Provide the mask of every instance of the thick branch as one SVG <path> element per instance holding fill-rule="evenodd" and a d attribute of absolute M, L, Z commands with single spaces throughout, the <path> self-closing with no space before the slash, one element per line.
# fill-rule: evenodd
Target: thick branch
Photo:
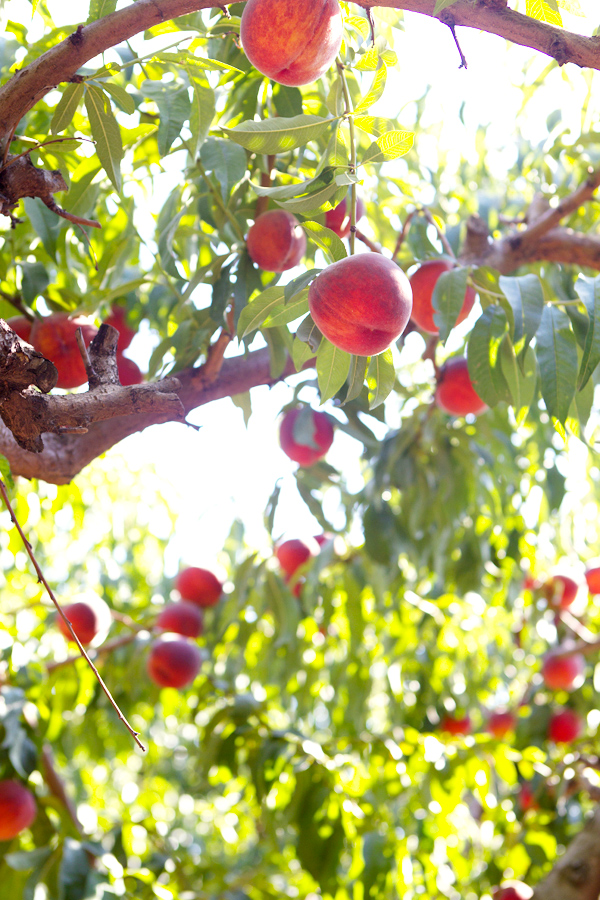
<path fill-rule="evenodd" d="M 0 90 L 0 148 L 4 149 L 19 121 L 38 101 L 59 84 L 71 80 L 79 68 L 106 50 L 153 26 L 186 14 L 221 5 L 207 0 L 139 0 L 89 25 L 81 26 L 69 37 L 13 76 Z M 600 36 L 588 37 L 568 32 L 507 8 L 505 0 L 462 0 L 451 7 L 454 25 L 470 27 L 497 35 L 510 41 L 539 51 L 557 60 L 560 65 L 570 61 L 581 67 L 600 69 Z M 436 0 L 357 0 L 356 5 L 368 9 L 379 6 L 408 10 L 432 17 Z"/>
<path fill-rule="evenodd" d="M 600 893 L 600 810 L 597 810 L 585 827 L 574 839 L 547 877 L 535 888 L 533 900 L 598 900 Z"/>

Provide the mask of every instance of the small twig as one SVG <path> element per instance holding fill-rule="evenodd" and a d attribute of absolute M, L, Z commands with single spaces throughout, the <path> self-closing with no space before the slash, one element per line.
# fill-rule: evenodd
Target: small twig
<path fill-rule="evenodd" d="M 408 214 L 401 231 L 397 239 L 392 258 L 395 261 L 408 234 L 413 217 L 421 210 L 416 209 Z"/>
<path fill-rule="evenodd" d="M 467 62 L 459 43 L 456 33 L 455 26 L 455 22 L 453 18 L 450 14 L 445 14 L 440 16 L 440 20 L 448 27 L 451 32 L 458 51 L 461 62 L 459 68 L 459 69 L 463 68 L 467 69 Z"/>
<path fill-rule="evenodd" d="M 38 577 L 38 581 L 44 586 L 58 613 L 65 623 L 79 649 L 81 654 L 86 660 L 93 672 L 97 680 L 117 714 L 131 734 L 138 745 L 145 753 L 146 749 L 139 739 L 139 732 L 135 731 L 124 716 L 78 637 L 44 576 L 33 552 L 32 546 L 27 539 L 17 519 L 11 504 L 4 481 L 0 478 L 0 493 L 13 523 L 17 530 Z"/>
<path fill-rule="evenodd" d="M 456 259 L 456 256 L 444 233 L 442 231 L 432 214 L 427 208 L 423 208 L 421 211 L 426 219 L 436 230 L 439 238 L 446 252 L 452 259 Z"/>
<path fill-rule="evenodd" d="M 78 346 L 85 368 L 88 379 L 88 383 L 97 378 L 97 376 L 90 359 L 81 328 L 78 328 L 76 332 L 76 339 Z"/>
<path fill-rule="evenodd" d="M 367 6 L 366 10 L 366 15 L 370 26 L 371 34 L 371 38 L 372 46 L 376 45 L 375 44 L 375 29 L 373 17 L 371 8 Z"/>
<path fill-rule="evenodd" d="M 196 370 L 194 377 L 194 382 L 209 385 L 215 381 L 219 373 L 223 363 L 225 350 L 232 339 L 232 331 L 225 331 L 224 328 L 216 341 L 209 347 L 206 362 Z M 228 315 L 228 322 L 230 329 L 232 328 L 231 311 Z"/>
<path fill-rule="evenodd" d="M 93 659 L 110 653 L 135 641 L 138 636 L 138 632 L 133 632 L 106 643 L 91 652 Z M 46 667 L 46 671 L 50 673 L 60 668 L 76 663 L 82 657 L 78 655 L 73 655 L 62 660 L 49 663 Z M 144 629 L 150 631 L 150 628 Z"/>
<path fill-rule="evenodd" d="M 381 253 L 383 252 L 380 246 L 378 245 L 370 239 L 362 232 L 357 228 L 355 232 L 357 239 L 364 243 L 372 252 Z"/>
<path fill-rule="evenodd" d="M 574 615 L 567 610 L 560 610 L 559 615 L 560 619 L 564 625 L 568 628 L 582 640 L 589 644 L 593 644 L 597 640 L 597 636 L 582 624 L 579 621 Z"/>
<path fill-rule="evenodd" d="M 21 298 L 18 294 L 11 295 L 0 289 L 0 297 L 9 303 L 26 318 L 32 322 L 36 321 L 33 313 L 25 307 Z"/>

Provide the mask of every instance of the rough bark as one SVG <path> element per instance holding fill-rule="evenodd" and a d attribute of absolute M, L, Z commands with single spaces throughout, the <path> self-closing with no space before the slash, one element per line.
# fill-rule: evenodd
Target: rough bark
<path fill-rule="evenodd" d="M 532 900 L 597 900 L 600 895 L 600 809 L 596 811 L 583 829 L 574 839 L 547 877 L 536 886 Z"/>

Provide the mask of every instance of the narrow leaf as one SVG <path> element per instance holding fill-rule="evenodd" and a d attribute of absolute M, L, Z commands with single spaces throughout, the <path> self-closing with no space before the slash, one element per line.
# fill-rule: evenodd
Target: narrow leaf
<path fill-rule="evenodd" d="M 269 316 L 263 323 L 263 327 L 268 328 L 287 324 L 308 313 L 308 289 L 295 295 L 293 299 L 288 303 L 284 305 L 280 304 L 272 310 Z"/>
<path fill-rule="evenodd" d="M 56 108 L 51 122 L 50 129 L 52 134 L 57 134 L 66 129 L 72 121 L 78 106 L 82 98 L 84 91 L 84 83 L 74 83 L 67 85 Z"/>
<path fill-rule="evenodd" d="M 259 121 L 246 121 L 241 123 L 233 128 L 221 128 L 233 141 L 247 149 L 257 153 L 274 154 L 290 151 L 306 144 L 310 141 L 317 139 L 329 129 L 336 119 L 327 119 L 314 115 L 302 115 L 289 118 L 276 117 Z"/>
<path fill-rule="evenodd" d="M 542 395 L 549 413 L 564 425 L 571 401 L 575 393 L 578 367 L 576 340 L 566 313 L 554 305 L 546 305 L 543 312 L 541 323 L 536 336 L 536 350 L 540 370 Z"/>
<path fill-rule="evenodd" d="M 395 369 L 393 363 L 392 351 L 389 349 L 372 358 L 369 367 L 367 377 L 367 381 L 369 385 L 369 409 L 373 409 L 382 404 L 393 388 L 395 381 Z"/>
<path fill-rule="evenodd" d="M 326 340 L 322 340 L 317 353 L 317 375 L 322 404 L 335 395 L 342 386 L 346 380 L 350 366 L 351 354 L 341 350 Z"/>
<path fill-rule="evenodd" d="M 579 297 L 585 305 L 589 320 L 582 360 L 579 371 L 577 388 L 580 392 L 584 387 L 600 361 L 600 275 L 590 279 L 580 275 L 575 285 L 575 289 Z"/>
<path fill-rule="evenodd" d="M 380 98 L 384 92 L 387 76 L 387 70 L 385 65 L 381 61 L 380 67 L 376 72 L 370 89 L 355 108 L 354 113 L 367 112 Z"/>
<path fill-rule="evenodd" d="M 301 223 L 303 228 L 309 237 L 328 257 L 331 262 L 335 262 L 340 260 L 346 258 L 347 254 L 345 247 L 341 239 L 331 230 L 325 226 L 313 221 L 306 221 Z"/>
<path fill-rule="evenodd" d="M 85 102 L 93 138 L 95 142 L 97 155 L 107 174 L 117 191 L 121 190 L 121 179 L 120 164 L 123 154 L 123 150 L 119 128 L 107 98 L 103 91 L 95 85 L 86 84 Z"/>
<path fill-rule="evenodd" d="M 238 322 L 238 338 L 242 338 L 259 328 L 272 311 L 282 304 L 284 297 L 284 289 L 280 286 L 277 286 L 268 288 L 260 294 L 243 309 Z"/>
<path fill-rule="evenodd" d="M 397 130 L 387 132 L 377 139 L 369 148 L 364 155 L 362 159 L 362 164 L 371 163 L 376 164 L 393 160 L 405 154 L 412 148 L 414 135 L 410 132 Z"/>
<path fill-rule="evenodd" d="M 512 277 L 500 276 L 499 283 L 500 288 L 506 297 L 511 307 L 514 319 L 513 342 L 516 353 L 523 358 L 532 339 L 536 333 L 540 323 L 543 311 L 544 303 L 542 287 L 539 278 L 536 274 L 528 274 L 520 277 Z"/>
<path fill-rule="evenodd" d="M 368 357 L 352 355 L 348 377 L 348 387 L 346 396 L 344 400 L 344 404 L 349 402 L 359 396 L 364 385 L 368 361 Z"/>
<path fill-rule="evenodd" d="M 477 393 L 491 408 L 502 400 L 511 403 L 511 393 L 498 363 L 498 353 L 501 341 L 508 328 L 508 323 L 503 309 L 498 305 L 487 307 L 475 324 L 469 338 L 467 355 L 469 375 Z"/>
<path fill-rule="evenodd" d="M 467 285 L 468 269 L 461 267 L 445 272 L 437 279 L 432 296 L 432 305 L 434 312 L 434 323 L 439 329 L 439 340 L 445 342 L 456 322 L 464 304 Z"/>

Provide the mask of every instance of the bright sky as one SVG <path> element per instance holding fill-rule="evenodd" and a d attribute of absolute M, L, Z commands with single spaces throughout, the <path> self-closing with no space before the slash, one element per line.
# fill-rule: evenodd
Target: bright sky
<path fill-rule="evenodd" d="M 291 537 L 315 534 L 320 530 L 295 490 L 294 465 L 279 448 L 277 420 L 281 407 L 291 399 L 291 389 L 283 384 L 272 389 L 258 388 L 252 394 L 254 412 L 246 430 L 241 412 L 227 399 L 196 410 L 189 419 L 202 427 L 200 432 L 176 424 L 158 426 L 121 443 L 112 453 L 119 453 L 135 467 L 146 462 L 173 485 L 181 496 L 177 527 L 166 564 L 168 575 L 177 569 L 180 556 L 186 564 L 212 566 L 236 515 L 246 523 L 248 543 L 268 553 L 270 544 L 263 527 L 263 511 L 277 479 L 281 479 L 282 493 L 276 524 L 276 533 Z M 439 141 L 463 155 L 474 152 L 474 129 L 481 124 L 486 126 L 490 152 L 502 178 L 502 170 L 513 162 L 511 142 L 515 118 L 522 101 L 522 91 L 513 85 L 531 53 L 523 48 L 508 47 L 502 39 L 469 29 L 459 29 L 458 36 L 469 67 L 460 71 L 457 51 L 447 27 L 422 16 L 406 13 L 404 34 L 400 34 L 395 46 L 399 59 L 398 76 L 388 79 L 388 87 L 375 112 L 398 118 L 402 126 L 410 124 L 410 104 L 432 85 L 423 126 L 439 120 L 444 122 Z M 579 130 L 581 104 L 588 87 L 582 74 L 573 66 L 553 71 L 529 108 L 526 139 L 538 142 L 544 135 L 547 114 L 561 107 L 564 121 Z M 355 488 L 360 488 L 359 465 L 360 445 L 338 431 L 327 460 L 334 466 L 352 473 Z M 49 0 L 48 5 L 56 22 L 74 22 L 73 9 L 61 0 Z M 19 19 L 32 13 L 26 0 L 8 0 L 3 10 L 5 17 Z M 593 20 L 564 15 L 565 25 L 572 30 L 590 34 Z M 148 342 L 140 335 L 134 341 L 132 354 L 142 364 L 148 356 Z M 539 54 L 529 69 L 529 80 L 533 82 L 549 61 Z M 407 354 L 418 356 L 423 348 L 419 338 L 408 342 Z M 167 194 L 172 176 L 166 175 L 160 193 Z M 460 123 L 459 108 L 465 102 L 465 127 Z M 592 12 L 592 0 L 581 0 L 581 7 Z M 316 394 L 306 389 L 304 399 L 316 401 Z"/>

